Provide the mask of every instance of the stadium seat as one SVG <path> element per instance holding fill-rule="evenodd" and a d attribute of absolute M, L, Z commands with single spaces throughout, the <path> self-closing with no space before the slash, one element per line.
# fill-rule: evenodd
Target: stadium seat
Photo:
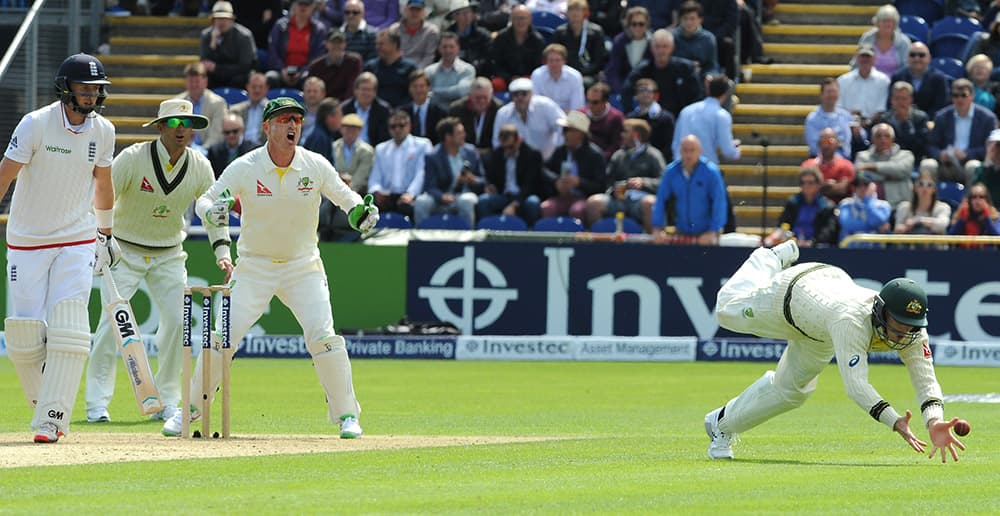
<path fill-rule="evenodd" d="M 937 36 L 949 34 L 960 34 L 969 37 L 976 33 L 984 30 L 982 24 L 977 20 L 971 18 L 958 16 L 947 16 L 932 23 L 932 40 Z"/>
<path fill-rule="evenodd" d="M 949 204 L 953 210 L 957 208 L 965 197 L 965 188 L 964 184 L 955 182 L 941 181 L 938 184 L 938 196 L 940 200 Z"/>
<path fill-rule="evenodd" d="M 969 37 L 962 34 L 944 34 L 939 36 L 932 36 L 932 40 L 929 45 L 931 55 L 937 58 L 953 58 L 961 60 L 964 56 L 963 54 L 969 42 Z"/>
<path fill-rule="evenodd" d="M 897 0 L 893 3 L 901 15 L 908 15 L 921 17 L 929 23 L 933 23 L 944 16 L 944 5 L 943 0 Z"/>
<path fill-rule="evenodd" d="M 532 14 L 532 25 L 537 29 L 547 28 L 554 32 L 555 29 L 561 25 L 567 23 L 567 19 L 563 16 L 550 11 L 540 10 L 535 10 Z"/>
<path fill-rule="evenodd" d="M 609 102 L 612 107 L 614 107 L 620 111 L 624 110 L 623 106 L 622 95 L 619 93 L 612 93 L 609 98 Z"/>
<path fill-rule="evenodd" d="M 527 223 L 519 217 L 511 215 L 492 215 L 484 218 L 478 222 L 477 229 L 497 230 L 516 231 L 527 231 Z"/>
<path fill-rule="evenodd" d="M 506 91 L 502 92 L 495 92 L 494 97 L 499 100 L 505 105 L 510 102 L 511 96 L 509 92 Z"/>
<path fill-rule="evenodd" d="M 226 87 L 214 88 L 213 92 L 217 94 L 226 100 L 228 106 L 230 106 L 248 100 L 248 94 L 244 89 Z"/>
<path fill-rule="evenodd" d="M 900 18 L 899 29 L 913 41 L 919 41 L 925 43 L 929 41 L 930 27 L 924 18 L 914 15 L 902 15 Z"/>
<path fill-rule="evenodd" d="M 302 91 L 294 88 L 277 88 L 269 91 L 267 95 L 267 99 L 274 99 L 280 97 L 289 97 L 293 98 L 301 103 L 304 102 Z"/>
<path fill-rule="evenodd" d="M 378 222 L 375 228 L 413 229 L 413 226 L 409 218 L 397 212 L 382 212 Z"/>
<path fill-rule="evenodd" d="M 935 57 L 930 64 L 932 68 L 939 71 L 945 75 L 951 80 L 965 77 L 965 69 L 963 63 L 959 59 L 950 57 Z"/>
<path fill-rule="evenodd" d="M 533 229 L 536 231 L 547 232 L 579 232 L 584 230 L 582 223 L 577 219 L 569 217 L 560 217 L 548 217 L 538 220 L 535 224 Z"/>
<path fill-rule="evenodd" d="M 594 223 L 590 228 L 591 232 L 598 233 L 615 233 L 617 230 L 616 217 L 606 217 Z M 640 234 L 644 232 L 640 224 L 632 218 L 626 217 L 623 220 L 623 232 L 629 234 Z"/>
<path fill-rule="evenodd" d="M 431 215 L 424 220 L 418 225 L 418 229 L 458 230 L 469 230 L 471 229 L 467 221 L 460 216 L 448 214 L 441 214 L 439 215 Z"/>
<path fill-rule="evenodd" d="M 546 44 L 550 43 L 554 35 L 555 29 L 548 27 L 534 27 L 539 33 Z"/>

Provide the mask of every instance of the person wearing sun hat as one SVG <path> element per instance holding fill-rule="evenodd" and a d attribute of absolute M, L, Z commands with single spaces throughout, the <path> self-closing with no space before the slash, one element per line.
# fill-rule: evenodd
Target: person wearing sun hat
<path fill-rule="evenodd" d="M 344 338 L 335 333 L 327 276 L 317 245 L 320 200 L 325 196 L 347 213 L 350 226 L 363 234 L 373 229 L 380 216 L 371 196 L 361 197 L 347 186 L 331 163 L 321 155 L 298 146 L 305 109 L 293 98 L 279 97 L 268 102 L 263 111 L 263 129 L 267 136 L 267 144 L 238 158 L 227 167 L 220 178 L 198 199 L 195 211 L 209 225 L 223 227 L 228 225 L 229 212 L 238 197 L 242 206 L 241 233 L 237 246 L 239 261 L 234 268 L 228 254 L 219 260 L 221 266 L 231 273 L 232 301 L 239 309 L 233 311 L 230 323 L 231 342 L 240 342 L 276 295 L 286 304 L 302 327 L 306 345 L 328 403 L 328 417 L 338 428 L 340 438 L 359 438 L 362 434 L 359 418 L 361 409 L 354 392 L 351 369 Z M 214 393 L 220 382 L 222 357 L 217 335 L 213 340 L 210 392 Z M 180 434 L 181 418 L 179 413 L 163 425 L 163 435 L 176 436 Z M 200 377 L 203 361 L 199 355 L 191 383 Z M 201 418 L 195 406 L 192 410 L 192 421 Z M 221 313 L 215 324 L 221 324 Z"/>
<path fill-rule="evenodd" d="M 115 236 L 121 247 L 121 262 L 110 271 L 122 297 L 129 299 L 136 293 L 142 280 L 146 281 L 150 298 L 159 308 L 180 306 L 187 281 L 186 254 L 182 246 L 187 234 L 185 216 L 191 203 L 215 182 L 210 161 L 203 154 L 189 147 L 195 132 L 209 127 L 209 118 L 194 113 L 191 102 L 181 99 L 171 99 L 161 102 L 156 116 L 142 127 L 157 127 L 159 138 L 129 146 L 117 155 L 111 165 L 115 196 Z M 87 421 L 91 423 L 108 422 L 111 417 L 108 410 L 115 388 L 117 342 L 113 333 L 114 325 L 102 310 L 86 370 L 86 401 Z M 180 400 L 181 346 L 182 321 L 179 310 L 162 309 L 156 336 L 158 347 L 158 367 L 155 378 L 164 409 L 152 417 L 161 419 L 172 417 Z M 209 243 L 218 251 L 228 251 L 229 238 L 227 228 L 208 228 Z M 101 297 L 104 305 L 110 302 L 109 292 L 102 288 Z"/>

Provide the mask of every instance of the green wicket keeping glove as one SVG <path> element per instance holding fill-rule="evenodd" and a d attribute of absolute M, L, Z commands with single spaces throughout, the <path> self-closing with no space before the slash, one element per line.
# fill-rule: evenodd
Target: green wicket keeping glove
<path fill-rule="evenodd" d="M 229 214 L 236 201 L 227 189 L 219 196 L 202 218 L 205 223 L 210 224 L 216 227 L 221 227 L 228 226 L 229 222 Z"/>
<path fill-rule="evenodd" d="M 364 197 L 362 204 L 355 205 L 348 213 L 349 223 L 352 228 L 363 234 L 370 232 L 376 225 L 379 219 L 379 208 L 373 204 L 373 197 L 370 193 Z"/>

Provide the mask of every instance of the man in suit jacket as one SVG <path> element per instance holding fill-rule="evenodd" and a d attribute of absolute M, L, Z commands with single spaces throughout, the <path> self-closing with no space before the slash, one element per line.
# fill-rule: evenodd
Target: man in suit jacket
<path fill-rule="evenodd" d="M 244 138 L 257 146 L 266 143 L 266 135 L 262 129 L 263 115 L 263 109 L 268 101 L 267 97 L 269 90 L 267 80 L 264 74 L 255 71 L 250 73 L 246 86 L 248 100 L 230 106 L 230 112 L 241 117 L 244 124 Z"/>
<path fill-rule="evenodd" d="M 209 119 L 209 127 L 204 131 L 197 131 L 190 146 L 204 152 L 213 145 L 223 140 L 222 133 L 223 119 L 227 112 L 228 107 L 226 102 L 223 98 L 207 88 L 208 82 L 206 67 L 200 62 L 195 62 L 186 66 L 184 70 L 186 81 L 186 90 L 174 97 L 190 101 L 193 106 L 194 114 L 199 114 Z"/>
<path fill-rule="evenodd" d="M 430 101 L 430 82 L 424 70 L 417 69 L 409 74 L 409 91 L 412 101 L 400 107 L 411 114 L 412 135 L 429 138 L 434 145 L 441 142 L 436 130 L 437 123 L 447 115 L 446 111 L 438 105 Z"/>
<path fill-rule="evenodd" d="M 368 191 L 368 180 L 372 169 L 374 157 L 374 148 L 360 139 L 361 132 L 363 124 L 360 118 L 355 114 L 350 114 L 343 117 L 341 124 L 342 137 L 333 143 L 333 163 L 336 170 L 344 177 L 350 177 L 349 186 L 360 195 L 365 195 Z"/>
<path fill-rule="evenodd" d="M 940 72 L 930 67 L 931 57 L 930 51 L 924 43 L 917 41 L 911 44 L 908 56 L 908 63 L 906 67 L 902 67 L 893 74 L 890 85 L 898 81 L 904 81 L 913 85 L 919 80 L 919 87 L 914 87 L 913 99 L 918 108 L 926 112 L 929 116 L 934 117 L 938 110 L 948 105 L 948 79 Z"/>
<path fill-rule="evenodd" d="M 703 84 L 696 71 L 696 64 L 692 61 L 673 55 L 674 47 L 674 38 L 672 33 L 665 29 L 659 29 L 653 33 L 650 44 L 653 60 L 644 61 L 634 68 L 628 77 L 622 91 L 624 111 L 628 112 L 633 108 L 634 102 L 633 92 L 637 81 L 644 78 L 652 79 L 656 82 L 660 93 L 659 102 L 662 107 L 677 117 L 683 108 L 703 97 Z"/>
<path fill-rule="evenodd" d="M 465 142 L 465 130 L 461 121 L 455 117 L 445 117 L 436 126 L 441 141 L 425 159 L 425 171 L 424 192 L 417 198 L 414 206 L 415 222 L 418 227 L 429 215 L 444 213 L 456 213 L 468 222 L 470 228 L 475 228 L 475 212 L 479 194 L 483 192 L 483 176 L 481 164 L 477 152 L 472 145 Z"/>
<path fill-rule="evenodd" d="M 257 147 L 254 143 L 244 139 L 244 126 L 242 118 L 230 112 L 224 119 L 222 131 L 224 137 L 223 141 L 214 145 L 208 149 L 207 156 L 211 164 L 216 180 L 220 176 L 226 167 L 237 158 Z"/>
<path fill-rule="evenodd" d="M 389 123 L 392 138 L 375 146 L 375 153 L 372 170 L 368 181 L 369 191 L 373 195 L 376 204 L 382 212 L 395 211 L 407 216 L 413 216 L 414 202 L 417 196 L 423 192 L 425 181 L 425 156 L 431 152 L 432 147 L 428 139 L 410 134 L 410 118 L 408 113 L 397 109 L 390 114 Z"/>
<path fill-rule="evenodd" d="M 985 157 L 986 141 L 991 131 L 996 128 L 997 119 L 993 113 L 982 107 L 973 103 L 973 85 L 968 79 L 956 79 L 952 86 L 952 106 L 940 110 L 936 116 L 928 148 L 928 155 L 940 162 L 939 180 L 966 183 L 971 177 L 976 168 Z M 955 130 L 960 121 L 971 124 L 968 132 Z"/>
<path fill-rule="evenodd" d="M 485 77 L 477 77 L 473 82 L 470 88 L 469 94 L 451 103 L 449 107 L 449 116 L 459 117 L 466 129 L 466 142 L 475 146 L 480 156 L 484 156 L 492 151 L 492 139 L 494 123 L 497 111 L 503 106 L 502 102 L 493 96 L 493 87 L 491 81 Z"/>
<path fill-rule="evenodd" d="M 531 227 L 540 217 L 540 203 L 546 189 L 542 174 L 543 160 L 540 152 L 523 143 L 515 125 L 509 124 L 500 128 L 500 146 L 490 152 L 484 163 L 486 180 L 484 192 L 479 198 L 477 209 L 480 220 L 488 216 L 499 214 L 520 216 Z"/>
<path fill-rule="evenodd" d="M 358 115 L 364 125 L 361 135 L 361 140 L 374 147 L 390 138 L 389 127 L 389 121 L 390 109 L 388 104 L 375 96 L 378 86 L 378 80 L 375 75 L 370 72 L 362 72 L 355 81 L 354 88 L 354 97 L 346 100 L 341 104 L 341 110 L 344 115 L 353 113 Z"/>

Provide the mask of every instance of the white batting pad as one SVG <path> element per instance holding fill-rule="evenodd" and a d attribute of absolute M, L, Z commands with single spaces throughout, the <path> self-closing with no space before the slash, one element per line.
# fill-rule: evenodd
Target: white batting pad
<path fill-rule="evenodd" d="M 50 422 L 56 425 L 64 434 L 68 433 L 69 425 L 84 366 L 90 347 L 90 335 L 87 303 L 81 299 L 67 299 L 56 304 L 49 318 L 47 341 L 47 358 L 31 428 L 36 429 L 42 422 Z"/>
<path fill-rule="evenodd" d="M 307 343 L 307 347 L 312 356 L 315 370 L 318 378 L 326 394 L 328 405 L 328 414 L 331 422 L 335 424 L 339 423 L 340 417 L 347 414 L 360 418 L 361 408 L 356 398 L 353 383 L 351 366 L 343 337 L 337 335 L 324 338 L 314 343 Z"/>
<path fill-rule="evenodd" d="M 46 353 L 44 343 L 46 332 L 46 324 L 42 320 L 12 317 L 5 319 L 5 334 L 7 353 L 14 365 L 30 409 L 35 407 L 42 379 L 42 371 L 45 363 Z"/>
<path fill-rule="evenodd" d="M 221 340 L 219 336 L 213 333 L 212 336 L 210 382 L 209 394 L 210 404 L 213 399 L 221 382 L 223 355 L 221 351 Z M 203 360 L 204 348 L 201 348 L 195 363 L 194 371 L 191 376 L 191 403 L 197 407 L 196 411 L 201 409 L 202 383 Z"/>

